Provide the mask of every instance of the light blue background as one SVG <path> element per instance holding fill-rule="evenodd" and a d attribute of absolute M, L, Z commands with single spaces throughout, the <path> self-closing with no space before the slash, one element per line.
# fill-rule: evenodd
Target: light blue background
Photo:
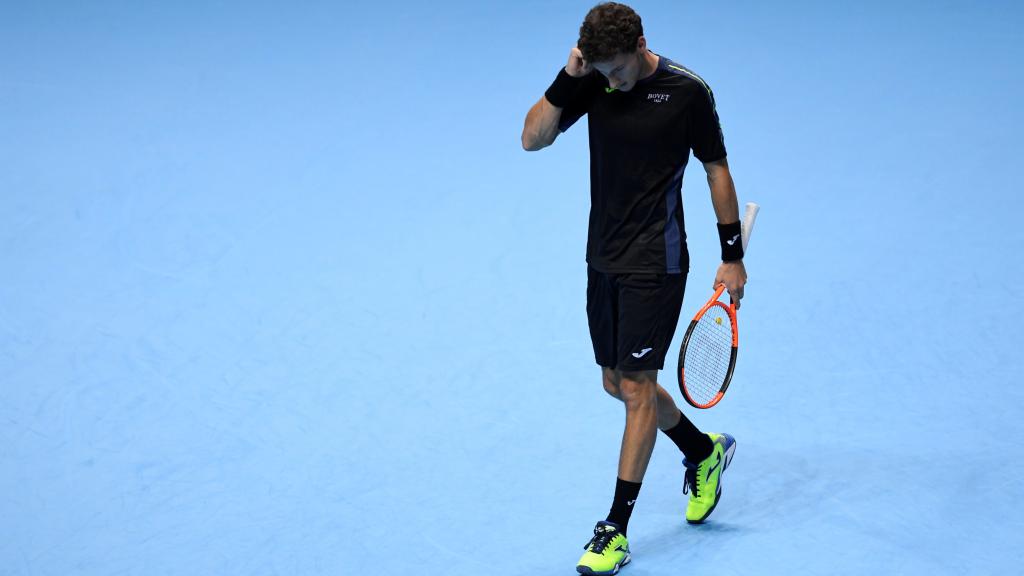
<path fill-rule="evenodd" d="M 569 574 L 612 494 L 623 408 L 602 393 L 587 334 L 584 305 L 588 173 L 585 123 L 539 154 L 526 154 L 518 142 L 524 116 L 565 61 L 589 2 L 383 2 L 365 4 L 238 2 L 3 2 L 0 18 L 0 574 L 450 574 Z M 1020 185 L 1024 88 L 1024 10 L 1018 2 L 637 2 L 651 48 L 700 72 L 715 90 L 740 199 L 763 205 L 747 261 L 750 282 L 741 315 L 742 347 L 736 377 L 724 402 L 709 412 L 688 412 L 702 429 L 734 433 L 740 443 L 720 507 L 705 527 L 685 526 L 679 453 L 661 438 L 629 530 L 635 558 L 628 574 L 1017 574 L 1024 559 L 1024 458 Z M 714 219 L 700 165 L 692 162 L 684 191 L 692 266 L 684 316 L 690 316 L 709 292 L 717 257 Z"/>

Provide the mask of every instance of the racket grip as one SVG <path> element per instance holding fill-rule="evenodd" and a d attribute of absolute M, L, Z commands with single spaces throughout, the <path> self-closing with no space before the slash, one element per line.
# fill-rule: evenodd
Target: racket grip
<path fill-rule="evenodd" d="M 745 210 L 744 215 L 741 221 L 741 235 L 744 253 L 746 254 L 748 243 L 753 230 L 755 221 L 760 208 L 760 206 L 753 202 L 748 202 L 745 206 Z"/>

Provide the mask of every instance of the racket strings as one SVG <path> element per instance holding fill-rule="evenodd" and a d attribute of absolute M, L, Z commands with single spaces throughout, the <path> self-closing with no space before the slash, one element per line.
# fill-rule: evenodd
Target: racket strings
<path fill-rule="evenodd" d="M 717 396 L 725 381 L 729 369 L 732 351 L 732 327 L 729 315 L 717 307 L 713 307 L 703 314 L 695 326 L 688 343 L 684 359 L 684 381 L 686 389 L 692 399 L 699 404 L 709 403 Z"/>

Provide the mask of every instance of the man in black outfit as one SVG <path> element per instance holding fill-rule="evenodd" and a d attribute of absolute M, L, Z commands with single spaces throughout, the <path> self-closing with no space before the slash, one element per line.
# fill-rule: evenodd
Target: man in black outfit
<path fill-rule="evenodd" d="M 607 519 L 599 522 L 576 571 L 585 574 L 613 574 L 631 560 L 625 531 L 660 428 L 684 453 L 684 490 L 690 493 L 686 516 L 688 523 L 702 523 L 713 510 L 721 495 L 721 476 L 734 454 L 736 442 L 729 434 L 703 434 L 680 412 L 669 393 L 657 383 L 680 313 L 689 265 L 681 195 L 683 175 L 691 149 L 706 171 L 721 240 L 723 262 L 716 273 L 715 286 L 723 282 L 738 308 L 746 281 L 737 200 L 712 90 L 696 73 L 647 49 L 640 17 L 624 4 L 604 3 L 593 8 L 583 21 L 577 46 L 571 49 L 568 62 L 543 96 L 528 112 L 522 136 L 523 149 L 534 152 L 547 146 L 585 114 L 589 116 L 591 203 L 587 252 L 588 272 L 587 313 L 596 362 L 602 367 L 603 389 L 626 405 L 626 418 L 613 503 Z"/>

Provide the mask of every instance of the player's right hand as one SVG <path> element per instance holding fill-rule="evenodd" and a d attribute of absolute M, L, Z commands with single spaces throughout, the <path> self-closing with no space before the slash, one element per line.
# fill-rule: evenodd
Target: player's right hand
<path fill-rule="evenodd" d="M 590 73 L 592 69 L 591 65 L 587 62 L 585 60 L 581 51 L 578 47 L 573 47 L 570 52 L 568 62 L 565 68 L 566 73 L 573 77 L 578 78 L 582 77 Z"/>

